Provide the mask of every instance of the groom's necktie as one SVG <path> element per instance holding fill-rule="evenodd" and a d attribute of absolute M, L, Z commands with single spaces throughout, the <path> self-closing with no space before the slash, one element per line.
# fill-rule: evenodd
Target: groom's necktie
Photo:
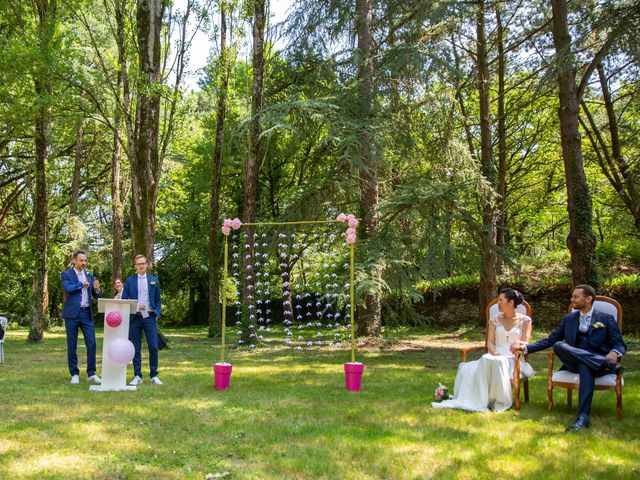
<path fill-rule="evenodd" d="M 585 316 L 581 314 L 579 318 L 579 329 L 582 333 L 586 333 L 588 331 L 589 325 L 590 315 L 586 314 Z"/>

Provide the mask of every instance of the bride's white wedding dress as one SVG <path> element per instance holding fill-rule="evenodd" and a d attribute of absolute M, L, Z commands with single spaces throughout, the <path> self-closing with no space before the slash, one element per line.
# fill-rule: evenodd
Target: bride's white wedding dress
<path fill-rule="evenodd" d="M 454 395 L 452 399 L 439 402 L 433 402 L 431 407 L 439 409 L 460 409 L 478 412 L 485 412 L 490 409 L 496 412 L 501 412 L 510 408 L 513 400 L 510 381 L 513 376 L 515 361 L 514 357 L 510 350 L 511 344 L 516 343 L 520 340 L 526 323 L 531 321 L 530 317 L 517 313 L 511 330 L 507 331 L 502 322 L 502 312 L 489 320 L 495 325 L 495 347 L 498 357 L 488 353 L 482 356 L 479 360 L 460 363 L 454 385 Z M 532 368 L 521 356 L 520 371 L 520 378 L 530 377 L 534 374 Z"/>

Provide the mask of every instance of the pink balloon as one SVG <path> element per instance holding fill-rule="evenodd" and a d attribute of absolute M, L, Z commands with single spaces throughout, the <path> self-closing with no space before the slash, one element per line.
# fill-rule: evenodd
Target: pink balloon
<path fill-rule="evenodd" d="M 111 342 L 108 348 L 108 355 L 112 362 L 118 365 L 126 365 L 133 360 L 135 349 L 133 343 L 127 339 L 121 339 L 116 339 Z"/>
<path fill-rule="evenodd" d="M 120 313 L 117 311 L 111 311 L 106 317 L 106 322 L 109 327 L 116 328 L 121 325 L 122 321 L 122 317 Z"/>

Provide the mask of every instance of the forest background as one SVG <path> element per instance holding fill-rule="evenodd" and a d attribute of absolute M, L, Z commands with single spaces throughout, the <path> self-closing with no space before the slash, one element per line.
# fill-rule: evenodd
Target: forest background
<path fill-rule="evenodd" d="M 540 318 L 554 324 L 566 305 L 572 284 L 587 282 L 623 301 L 626 329 L 640 330 L 640 303 L 635 300 L 640 283 L 640 136 L 640 1 L 623 0 L 325 1 L 293 1 L 281 23 L 272 21 L 275 0 L 168 1 L 158 0 L 0 0 L 0 313 L 29 328 L 29 340 L 41 341 L 50 324 L 59 324 L 63 293 L 58 277 L 77 248 L 89 251 L 90 269 L 106 288 L 115 277 L 131 274 L 133 254 L 146 253 L 162 283 L 164 325 L 207 325 L 211 336 L 220 330 L 221 220 L 238 216 L 245 222 L 332 219 L 340 212 L 355 213 L 361 220 L 357 248 L 358 333 L 377 336 L 384 326 L 484 322 L 481 311 L 501 286 L 517 286 L 530 298 Z M 196 90 L 187 87 L 189 57 L 202 35 L 206 33 L 211 51 Z"/>

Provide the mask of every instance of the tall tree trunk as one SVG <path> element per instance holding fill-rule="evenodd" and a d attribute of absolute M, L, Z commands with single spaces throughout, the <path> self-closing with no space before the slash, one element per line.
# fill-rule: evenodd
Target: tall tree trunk
<path fill-rule="evenodd" d="M 507 212 L 506 193 L 507 154 L 506 131 L 505 96 L 506 56 L 504 49 L 504 27 L 503 27 L 500 7 L 496 7 L 498 65 L 497 69 L 498 85 L 497 107 L 498 111 L 497 125 L 498 167 L 498 172 L 497 191 L 498 197 L 497 204 L 498 210 L 496 236 L 497 258 L 497 272 L 501 274 L 504 263 L 504 256 L 506 245 Z"/>
<path fill-rule="evenodd" d="M 140 93 L 137 101 L 133 156 L 130 160 L 131 166 L 132 193 L 131 216 L 133 249 L 135 254 L 142 253 L 146 256 L 153 267 L 156 214 L 156 204 L 160 175 L 159 138 L 160 114 L 161 56 L 161 30 L 165 4 L 164 0 L 137 0 L 137 34 L 139 58 Z"/>
<path fill-rule="evenodd" d="M 477 12 L 477 48 L 478 92 L 479 96 L 481 161 L 483 175 L 491 187 L 495 187 L 495 167 L 493 161 L 490 102 L 490 89 L 488 61 L 486 48 L 484 0 L 481 0 Z M 495 227 L 496 218 L 495 207 L 491 198 L 481 199 L 483 214 L 482 228 L 480 234 L 481 260 L 479 294 L 479 321 L 484 326 L 485 306 L 496 296 L 497 290 Z"/>
<path fill-rule="evenodd" d="M 566 0 L 552 0 L 553 20 L 553 36 L 556 53 L 557 72 L 559 91 L 559 114 L 561 134 L 561 140 L 567 192 L 567 206 L 570 228 L 566 242 L 571 255 L 572 278 L 573 284 L 587 283 L 597 288 L 599 283 L 596 268 L 595 255 L 596 239 L 592 229 L 592 202 L 584 169 L 579 128 L 579 97 L 574 74 L 574 66 L 575 62 L 568 28 Z"/>
<path fill-rule="evenodd" d="M 35 170 L 36 196 L 35 201 L 35 241 L 36 245 L 35 258 L 35 267 L 33 281 L 32 317 L 28 341 L 37 342 L 43 340 L 43 332 L 48 326 L 48 259 L 47 255 L 48 223 L 48 201 L 46 175 L 46 165 L 49 153 L 49 135 L 51 127 L 50 112 L 48 106 L 40 106 L 36 121 L 35 138 L 36 161 Z M 51 93 L 51 82 L 47 79 L 37 79 L 36 84 L 36 94 L 41 97 Z"/>
<path fill-rule="evenodd" d="M 266 17 L 264 0 L 257 0 L 253 1 L 254 14 L 252 36 L 253 43 L 252 64 L 253 77 L 252 86 L 251 119 L 248 136 L 248 151 L 244 175 L 244 193 L 242 211 L 243 223 L 254 222 L 256 218 L 259 194 L 258 190 L 260 145 L 259 140 L 261 128 L 260 116 L 263 100 L 264 66 L 265 28 Z M 243 258 L 243 266 L 246 272 L 247 265 L 254 263 L 254 248 L 251 248 Z M 243 281 L 242 297 L 245 304 L 248 302 L 248 298 L 251 293 L 249 287 L 251 282 Z M 253 243 L 254 226 L 248 226 L 242 230 L 248 235 L 249 243 Z"/>
<path fill-rule="evenodd" d="M 258 197 L 259 159 L 260 113 L 262 107 L 263 97 L 264 54 L 265 6 L 265 0 L 254 0 L 253 43 L 252 68 L 253 73 L 252 90 L 251 115 L 248 138 L 248 153 L 245 165 L 243 211 L 243 219 L 244 223 L 255 221 Z"/>
<path fill-rule="evenodd" d="M 40 101 L 35 122 L 35 166 L 34 173 L 36 189 L 35 196 L 35 223 L 34 227 L 36 248 L 35 255 L 35 265 L 33 278 L 31 323 L 27 341 L 32 342 L 42 342 L 44 331 L 48 326 L 48 261 L 47 257 L 48 223 L 48 197 L 47 192 L 46 169 L 49 152 L 49 137 L 51 129 L 51 112 L 49 103 L 52 92 L 51 76 L 48 71 L 49 66 L 45 63 L 50 56 L 50 44 L 54 33 L 56 9 L 57 5 L 55 0 L 38 0 L 37 7 L 39 20 L 38 29 L 42 66 L 36 70 L 33 80 L 36 95 Z"/>
<path fill-rule="evenodd" d="M 227 2 L 222 0 L 220 7 L 220 67 L 218 71 L 218 79 L 219 93 L 216 118 L 216 132 L 212 166 L 213 174 L 211 184 L 210 215 L 209 262 L 209 308 L 208 319 L 209 329 L 208 333 L 210 337 L 219 335 L 221 326 L 220 281 L 220 255 L 218 241 L 220 234 L 219 209 L 221 180 L 222 152 L 224 143 L 225 123 L 230 70 L 230 59 L 226 40 L 227 34 Z"/>
<path fill-rule="evenodd" d="M 112 285 L 116 278 L 122 279 L 123 275 L 123 247 L 122 243 L 124 210 L 121 195 L 121 178 L 120 180 L 122 151 L 120 140 L 120 125 L 121 119 L 119 114 L 115 115 L 116 129 L 113 136 L 112 149 L 111 167 L 112 233 Z"/>
<path fill-rule="evenodd" d="M 70 203 L 70 214 L 76 216 L 78 215 L 78 205 L 80 186 L 81 168 L 83 145 L 83 119 L 81 115 L 77 120 L 76 127 L 76 135 L 75 156 Z"/>
<path fill-rule="evenodd" d="M 365 239 L 373 239 L 379 232 L 379 185 L 377 175 L 376 151 L 375 140 L 367 130 L 367 125 L 372 117 L 373 111 L 374 81 L 373 76 L 374 70 L 373 57 L 372 24 L 373 14 L 371 0 L 356 0 L 356 18 L 357 47 L 359 59 L 357 78 L 359 85 L 359 93 L 357 113 L 361 131 L 358 141 L 357 153 L 359 162 L 360 209 L 362 218 L 361 237 Z M 358 314 L 358 334 L 368 336 L 379 335 L 381 328 L 381 303 L 378 295 L 367 293 L 364 298 L 364 307 Z M 376 266 L 371 273 L 376 281 L 380 280 L 382 276 L 382 269 Z"/>
<path fill-rule="evenodd" d="M 121 180 L 122 156 L 123 149 L 121 137 L 122 133 L 122 123 L 123 115 L 129 116 L 128 70 L 125 49 L 125 28 L 121 0 L 115 0 L 114 5 L 114 11 L 116 23 L 116 34 L 115 38 L 118 51 L 118 68 L 116 91 L 117 99 L 114 117 L 114 128 L 112 146 L 111 168 L 112 230 L 112 285 L 116 278 L 123 279 L 124 261 L 123 239 L 124 219 L 124 205 L 122 197 Z M 130 142 L 132 138 L 129 127 L 127 131 L 127 138 Z"/>

